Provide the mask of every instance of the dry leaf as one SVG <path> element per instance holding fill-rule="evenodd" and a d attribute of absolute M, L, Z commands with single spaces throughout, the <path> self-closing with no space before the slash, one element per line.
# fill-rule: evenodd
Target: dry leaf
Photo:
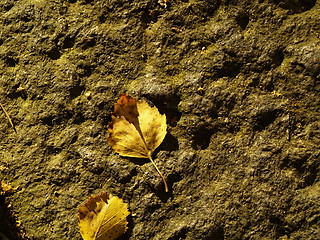
<path fill-rule="evenodd" d="M 87 202 L 80 206 L 78 211 L 79 225 L 81 235 L 84 240 L 112 240 L 117 238 L 123 234 L 127 229 L 127 222 L 126 218 L 130 213 L 128 210 L 128 205 L 119 198 L 106 193 L 107 192 L 103 192 L 99 195 L 90 197 Z"/>
<path fill-rule="evenodd" d="M 125 94 L 122 94 L 115 107 L 112 117 L 112 121 L 109 125 L 109 130 L 108 142 L 116 152 L 123 156 L 141 158 L 148 158 L 153 164 L 163 180 L 166 192 L 168 192 L 168 188 L 165 179 L 152 159 L 152 154 L 156 148 L 160 145 L 165 137 L 167 128 L 165 115 L 161 115 L 156 107 L 150 107 L 144 100 L 140 101 L 136 100 L 136 99 Z"/>
<path fill-rule="evenodd" d="M 16 189 L 17 188 L 13 188 L 11 185 L 4 183 L 6 182 L 0 181 L 0 195 L 9 194 L 13 193 Z"/>

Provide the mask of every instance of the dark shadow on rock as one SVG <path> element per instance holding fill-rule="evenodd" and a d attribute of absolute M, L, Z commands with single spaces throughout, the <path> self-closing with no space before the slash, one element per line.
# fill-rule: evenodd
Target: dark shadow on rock
<path fill-rule="evenodd" d="M 196 150 L 203 150 L 207 148 L 209 146 L 211 137 L 213 133 L 213 131 L 205 127 L 201 128 L 199 128 L 194 134 L 192 140 L 192 148 Z"/>
<path fill-rule="evenodd" d="M 159 147 L 155 150 L 155 154 L 159 152 L 161 150 L 171 151 L 175 151 L 179 149 L 179 144 L 177 138 L 173 136 L 170 132 L 167 132 L 167 133 L 163 141 Z"/>
<path fill-rule="evenodd" d="M 209 231 L 208 236 L 203 239 L 205 240 L 223 240 L 225 239 L 224 234 L 224 228 L 220 226 L 221 227 L 214 228 Z"/>
<path fill-rule="evenodd" d="M 274 0 L 274 2 L 280 6 L 282 8 L 290 10 L 293 13 L 301 13 L 310 10 L 315 5 L 316 1 L 317 0 L 294 0 L 296 1 L 288 0 Z"/>
<path fill-rule="evenodd" d="M 10 207 L 10 203 L 6 202 L 5 196 L 1 195 L 0 198 L 0 239 L 21 240 L 28 240 L 30 239 L 26 237 L 24 232 L 23 229 L 19 229 L 17 220 L 15 216 L 13 215 L 13 211 Z"/>
<path fill-rule="evenodd" d="M 129 240 L 132 234 L 132 230 L 134 227 L 133 218 L 131 214 L 127 217 L 128 224 L 127 225 L 128 228 L 124 235 L 123 235 L 116 239 L 121 240 Z"/>
<path fill-rule="evenodd" d="M 260 131 L 264 130 L 264 129 L 275 121 L 279 115 L 280 110 L 276 109 L 271 109 L 268 111 L 262 112 L 260 115 L 256 116 L 255 122 L 254 125 L 254 130 Z"/>
<path fill-rule="evenodd" d="M 183 228 L 180 228 L 172 234 L 174 235 L 172 236 L 171 236 L 167 239 L 170 240 L 175 240 L 186 239 L 187 235 L 187 234 L 189 231 L 190 230 L 186 227 L 181 227 Z"/>
<path fill-rule="evenodd" d="M 141 166 L 149 162 L 150 160 L 146 158 L 142 158 L 126 157 L 122 157 L 137 165 Z"/>

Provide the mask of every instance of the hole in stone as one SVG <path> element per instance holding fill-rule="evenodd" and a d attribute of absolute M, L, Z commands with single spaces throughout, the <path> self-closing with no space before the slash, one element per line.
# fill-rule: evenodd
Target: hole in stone
<path fill-rule="evenodd" d="M 61 148 L 55 147 L 50 145 L 49 144 L 45 150 L 46 154 L 50 155 L 55 154 L 59 154 L 62 150 Z"/>
<path fill-rule="evenodd" d="M 284 59 L 284 55 L 282 51 L 280 50 L 276 50 L 271 56 L 271 57 L 273 61 L 277 66 L 281 65 L 281 63 L 282 63 Z"/>
<path fill-rule="evenodd" d="M 218 240 L 222 240 L 226 239 L 224 237 L 224 228 L 220 226 L 221 227 L 213 228 L 210 230 L 209 231 L 208 236 L 203 239 L 205 240 L 211 240 L 213 239 Z"/>
<path fill-rule="evenodd" d="M 202 128 L 198 129 L 194 134 L 192 141 L 192 148 L 196 150 L 203 150 L 207 148 L 209 146 L 211 137 L 213 132 L 205 127 Z"/>
<path fill-rule="evenodd" d="M 55 124 L 53 124 L 54 116 L 47 116 L 45 117 L 44 117 L 41 119 L 42 123 L 51 127 Z"/>
<path fill-rule="evenodd" d="M 5 11 L 9 11 L 14 5 L 15 4 L 8 2 L 10 1 L 4 1 L 3 11 L 4 10 Z"/>
<path fill-rule="evenodd" d="M 259 116 L 257 116 L 254 126 L 254 130 L 262 131 L 263 130 L 272 123 L 273 123 L 278 116 L 279 111 L 277 110 L 271 110 L 273 111 L 269 111 L 261 113 Z"/>
<path fill-rule="evenodd" d="M 80 113 L 76 113 L 74 117 L 73 122 L 75 124 L 80 124 L 84 122 L 85 120 L 85 118 L 83 114 L 79 112 Z"/>
<path fill-rule="evenodd" d="M 92 73 L 94 69 L 94 67 L 89 64 L 91 63 L 83 61 L 81 62 L 79 62 L 77 67 L 77 71 L 80 77 L 89 77 Z"/>
<path fill-rule="evenodd" d="M 25 100 L 27 99 L 28 95 L 26 91 L 24 90 L 18 91 L 16 88 L 15 90 L 8 94 L 8 97 L 11 99 L 16 99 L 20 97 Z"/>
<path fill-rule="evenodd" d="M 280 6 L 282 8 L 291 10 L 294 13 L 302 13 L 302 12 L 310 10 L 311 8 L 315 6 L 316 2 L 316 0 L 294 0 L 296 1 L 288 0 L 274 0 L 274 2 Z"/>
<path fill-rule="evenodd" d="M 81 94 L 84 90 L 85 89 L 84 86 L 83 86 L 78 85 L 73 87 L 69 90 L 70 96 L 70 98 L 73 99 L 81 95 Z"/>
<path fill-rule="evenodd" d="M 61 54 L 57 48 L 53 48 L 53 49 L 49 51 L 46 53 L 49 58 L 53 60 L 56 60 L 60 58 L 61 56 Z"/>
<path fill-rule="evenodd" d="M 73 37 L 68 36 L 67 35 L 63 41 L 62 47 L 63 49 L 70 48 L 74 46 L 75 40 Z"/>
<path fill-rule="evenodd" d="M 141 17 L 141 21 L 147 25 L 151 23 L 152 22 L 156 22 L 158 18 L 159 13 L 158 12 L 151 9 L 145 9 L 142 13 Z"/>
<path fill-rule="evenodd" d="M 5 60 L 5 64 L 9 67 L 15 67 L 16 65 L 19 61 L 16 59 L 12 57 L 6 57 Z"/>
<path fill-rule="evenodd" d="M 249 22 L 249 17 L 246 13 L 242 12 L 239 12 L 237 16 L 236 15 L 236 20 L 237 24 L 241 27 L 242 30 L 245 30 Z"/>
<path fill-rule="evenodd" d="M 305 187 L 310 186 L 314 184 L 317 177 L 317 170 L 315 169 L 317 169 L 315 166 L 314 168 L 310 168 L 308 173 L 304 174 L 306 175 L 304 181 L 304 183 Z"/>
<path fill-rule="evenodd" d="M 221 78 L 224 77 L 236 77 L 239 73 L 241 69 L 242 65 L 241 63 L 231 60 L 227 60 L 229 61 L 224 62 L 222 68 L 217 70 L 217 77 Z"/>

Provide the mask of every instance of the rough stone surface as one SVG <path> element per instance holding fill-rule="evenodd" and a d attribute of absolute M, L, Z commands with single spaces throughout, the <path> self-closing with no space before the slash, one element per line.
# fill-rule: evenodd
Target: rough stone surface
<path fill-rule="evenodd" d="M 10 115 L 17 131 L 13 131 L 4 113 L 0 113 L 0 179 L 18 189 L 6 198 L 29 238 L 37 240 L 81 239 L 76 219 L 78 206 L 91 195 L 106 191 L 124 199 L 130 207 L 129 230 L 121 239 L 189 240 L 250 239 L 319 239 L 320 233 L 320 146 L 320 24 L 320 0 L 294 1 L 171 0 L 167 1 L 147 0 L 136 1 L 118 0 L 8 0 L 0 2 L 0 101 Z M 165 194 L 161 179 L 150 162 L 142 159 L 121 158 L 106 143 L 107 127 L 114 104 L 122 92 L 138 98 L 143 98 L 167 115 L 169 133 L 154 155 L 154 159 L 167 179 L 170 192 Z M 5 225 L 8 221 L 1 220 L 0 233 L 13 240 Z"/>

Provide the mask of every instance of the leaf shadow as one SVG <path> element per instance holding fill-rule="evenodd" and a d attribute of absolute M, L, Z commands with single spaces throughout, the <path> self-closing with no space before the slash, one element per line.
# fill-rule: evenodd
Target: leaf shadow
<path fill-rule="evenodd" d="M 175 151 L 179 149 L 179 146 L 177 138 L 173 136 L 170 132 L 167 132 L 167 133 L 163 141 L 160 145 L 154 152 L 152 155 L 153 157 L 157 155 L 158 155 L 159 152 L 164 150 L 165 151 Z M 142 158 L 126 157 L 122 156 L 123 158 L 127 159 L 131 162 L 140 166 L 150 162 L 147 158 Z"/>
<path fill-rule="evenodd" d="M 129 240 L 132 235 L 134 226 L 133 219 L 132 215 L 131 214 L 128 216 L 127 217 L 128 224 L 127 225 L 128 229 L 123 235 L 116 239 L 119 240 Z"/>
<path fill-rule="evenodd" d="M 150 162 L 150 160 L 146 158 L 139 158 L 129 157 L 125 157 L 121 156 L 121 157 L 126 159 L 135 164 L 139 166 L 141 166 L 149 162 Z"/>
<path fill-rule="evenodd" d="M 168 131 L 163 141 L 160 145 L 153 153 L 153 158 L 154 160 L 156 155 L 157 156 L 160 151 L 166 151 L 170 152 L 172 151 L 176 151 L 180 148 L 179 147 L 178 139 L 169 132 Z M 169 188 L 169 192 L 165 192 L 165 191 L 162 185 L 161 184 L 161 188 L 160 188 L 150 185 L 151 190 L 157 195 L 162 202 L 167 202 L 170 197 L 171 199 L 172 195 L 172 186 L 175 181 L 167 179 L 167 181 Z M 150 160 L 145 158 L 124 157 L 122 155 L 122 157 L 139 166 L 142 166 L 147 163 L 150 163 Z"/>
<path fill-rule="evenodd" d="M 160 150 L 172 151 L 175 151 L 179 149 L 179 146 L 178 139 L 169 132 L 168 131 L 163 141 L 160 145 L 154 152 L 155 156 Z"/>

